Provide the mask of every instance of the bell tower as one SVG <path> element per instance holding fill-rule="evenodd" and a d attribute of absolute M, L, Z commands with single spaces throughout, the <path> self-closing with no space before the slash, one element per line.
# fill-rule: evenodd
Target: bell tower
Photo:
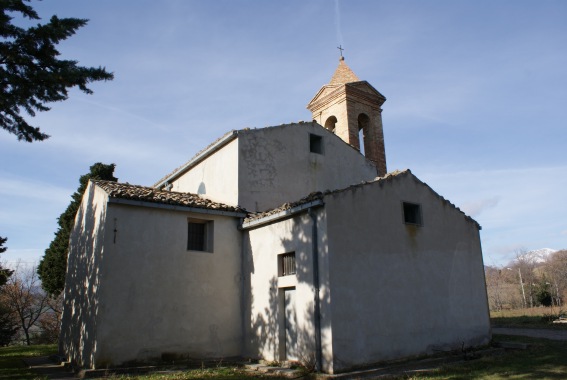
<path fill-rule="evenodd" d="M 381 110 L 381 106 L 387 99 L 366 81 L 361 81 L 347 65 L 342 55 L 336 70 L 329 84 L 323 86 L 306 107 L 312 112 L 313 120 L 334 133 L 344 141 L 360 151 L 369 160 L 375 164 L 378 176 L 383 176 L 387 173 Z"/>

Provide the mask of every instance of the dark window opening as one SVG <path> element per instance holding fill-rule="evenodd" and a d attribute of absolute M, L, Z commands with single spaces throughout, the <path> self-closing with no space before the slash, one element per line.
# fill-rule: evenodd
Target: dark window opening
<path fill-rule="evenodd" d="M 296 274 L 296 269 L 295 252 L 290 252 L 292 253 L 287 253 L 278 255 L 278 275 L 279 277 L 291 275 Z"/>
<path fill-rule="evenodd" d="M 190 219 L 188 222 L 188 231 L 187 250 L 197 251 L 213 252 L 213 221 L 208 221 L 194 220 Z"/>
<path fill-rule="evenodd" d="M 421 207 L 420 205 L 407 202 L 403 202 L 403 206 L 404 222 L 408 224 L 422 225 Z"/>
<path fill-rule="evenodd" d="M 319 154 L 323 154 L 323 140 L 322 136 L 316 135 L 314 134 L 310 134 L 310 152 Z"/>

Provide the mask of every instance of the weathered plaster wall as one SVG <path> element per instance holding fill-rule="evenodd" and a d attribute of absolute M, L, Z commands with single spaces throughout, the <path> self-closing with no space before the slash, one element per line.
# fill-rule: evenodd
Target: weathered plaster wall
<path fill-rule="evenodd" d="M 171 190 L 182 192 L 188 192 L 201 195 L 214 201 L 236 206 L 238 203 L 238 138 L 227 144 L 221 149 L 205 159 L 173 182 Z"/>
<path fill-rule="evenodd" d="M 330 264 L 334 366 L 338 370 L 362 364 L 426 353 L 449 348 L 460 348 L 463 341 L 466 346 L 489 343 L 490 331 L 480 241 L 477 226 L 459 211 L 441 199 L 411 175 L 403 175 L 387 181 L 379 182 L 326 196 Z M 419 227 L 403 223 L 402 200 L 421 204 L 423 225 Z"/>
<path fill-rule="evenodd" d="M 346 144 L 339 138 L 316 123 L 299 123 L 270 128 L 246 131 L 239 131 L 239 204 L 250 211 L 262 211 L 276 207 L 286 202 L 298 200 L 312 192 L 346 187 L 354 183 L 374 179 L 376 175 L 376 168 L 357 151 Z M 323 136 L 323 154 L 310 153 L 309 133 Z"/>
<path fill-rule="evenodd" d="M 96 366 L 101 367 L 133 360 L 142 361 L 159 357 L 166 352 L 194 357 L 227 357 L 241 354 L 242 343 L 240 297 L 241 241 L 236 218 L 115 204 L 110 202 L 107 213 L 105 243 L 105 260 L 100 269 L 100 298 L 105 300 L 99 306 L 98 317 Z M 214 252 L 187 251 L 187 218 L 212 220 L 214 224 Z"/>
<path fill-rule="evenodd" d="M 244 260 L 243 273 L 247 273 L 244 279 L 244 300 L 245 319 L 244 323 L 245 339 L 245 355 L 262 358 L 269 360 L 286 360 L 285 335 L 285 315 L 283 302 L 284 288 L 296 287 L 295 307 L 297 322 L 296 345 L 289 351 L 300 361 L 312 361 L 315 357 L 315 333 L 313 265 L 313 222 L 309 215 L 305 212 L 292 218 L 244 232 Z M 328 373 L 332 368 L 332 352 L 330 322 L 330 308 L 327 245 L 324 209 L 320 208 L 315 211 L 318 228 L 318 242 L 320 277 L 320 284 L 323 367 Z M 295 251 L 297 270 L 296 275 L 278 277 L 278 255 Z"/>
<path fill-rule="evenodd" d="M 106 208 L 107 194 L 99 188 L 89 183 L 76 216 L 73 230 L 70 237 L 70 252 L 68 258 L 59 349 L 61 354 L 80 366 L 91 367 L 94 363 L 97 351 L 97 337 L 98 315 L 100 307 L 100 294 L 101 268 L 105 254 L 104 241 L 106 222 Z"/>

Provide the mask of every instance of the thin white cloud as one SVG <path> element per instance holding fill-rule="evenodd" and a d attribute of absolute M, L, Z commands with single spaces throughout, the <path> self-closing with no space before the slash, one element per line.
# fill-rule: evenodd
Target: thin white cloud
<path fill-rule="evenodd" d="M 25 178 L 15 178 L 0 171 L 0 196 L 20 199 L 22 201 L 28 202 L 34 200 L 62 203 L 70 200 L 70 196 L 72 193 L 69 189 L 58 186 L 51 182 L 36 180 Z"/>
<path fill-rule="evenodd" d="M 460 207 L 465 213 L 473 217 L 476 217 L 481 214 L 484 210 L 496 207 L 500 201 L 500 197 L 496 196 L 491 198 L 478 200 L 470 202 L 465 203 Z"/>
<path fill-rule="evenodd" d="M 567 226 L 564 216 L 567 212 L 567 203 L 564 202 L 562 189 L 567 188 L 567 165 L 557 167 L 523 168 L 457 171 L 448 167 L 425 170 L 421 175 L 418 170 L 414 171 L 418 177 L 426 182 L 435 190 L 465 211 L 471 214 L 482 226 L 482 241 L 485 257 L 501 263 L 511 259 L 515 250 L 521 248 L 531 250 L 549 246 L 558 247 L 566 246 L 563 236 L 552 231 L 563 231 Z"/>

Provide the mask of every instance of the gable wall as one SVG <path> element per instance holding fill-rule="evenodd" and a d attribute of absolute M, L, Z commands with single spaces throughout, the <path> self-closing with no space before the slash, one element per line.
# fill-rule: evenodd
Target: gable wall
<path fill-rule="evenodd" d="M 91 367 L 94 363 L 97 352 L 97 346 L 96 335 L 99 319 L 98 313 L 101 299 L 99 288 L 101 280 L 100 269 L 103 265 L 106 253 L 104 243 L 106 228 L 107 209 L 106 204 L 108 198 L 105 192 L 89 182 L 75 219 L 75 224 L 70 236 L 70 251 L 68 257 L 65 285 L 59 349 L 60 353 L 79 366 Z"/>
<path fill-rule="evenodd" d="M 452 206 L 442 201 L 431 191 L 408 175 L 403 177 L 362 186 L 325 197 L 328 227 L 332 312 L 334 367 L 338 370 L 373 362 L 433 352 L 444 349 L 460 349 L 463 342 L 467 346 L 489 343 L 490 332 L 481 248 L 477 226 Z M 423 225 L 419 227 L 403 223 L 401 202 L 405 201 L 421 204 Z"/>
<path fill-rule="evenodd" d="M 251 211 L 262 211 L 277 207 L 284 203 L 297 200 L 312 192 L 341 188 L 363 181 L 375 179 L 377 169 L 358 152 L 321 126 L 315 123 L 301 123 L 248 131 L 239 131 L 239 205 Z M 323 154 L 310 153 L 309 132 L 323 137 Z"/>
<path fill-rule="evenodd" d="M 214 201 L 234 206 L 238 205 L 238 139 L 235 139 L 185 173 L 180 177 L 172 181 L 172 191 L 187 192 L 198 194 Z"/>
<path fill-rule="evenodd" d="M 101 269 L 100 297 L 106 301 L 98 306 L 99 321 L 97 335 L 97 351 L 96 366 L 100 368 L 110 364 L 119 364 L 130 360 L 141 361 L 159 358 L 164 354 L 182 355 L 197 358 L 216 358 L 240 355 L 242 343 L 240 297 L 241 240 L 236 218 L 116 204 L 110 203 L 108 211 L 105 245 L 106 259 Z M 214 252 L 187 251 L 187 228 L 188 218 L 212 220 L 214 224 Z M 113 231 L 116 227 L 116 239 Z"/>

